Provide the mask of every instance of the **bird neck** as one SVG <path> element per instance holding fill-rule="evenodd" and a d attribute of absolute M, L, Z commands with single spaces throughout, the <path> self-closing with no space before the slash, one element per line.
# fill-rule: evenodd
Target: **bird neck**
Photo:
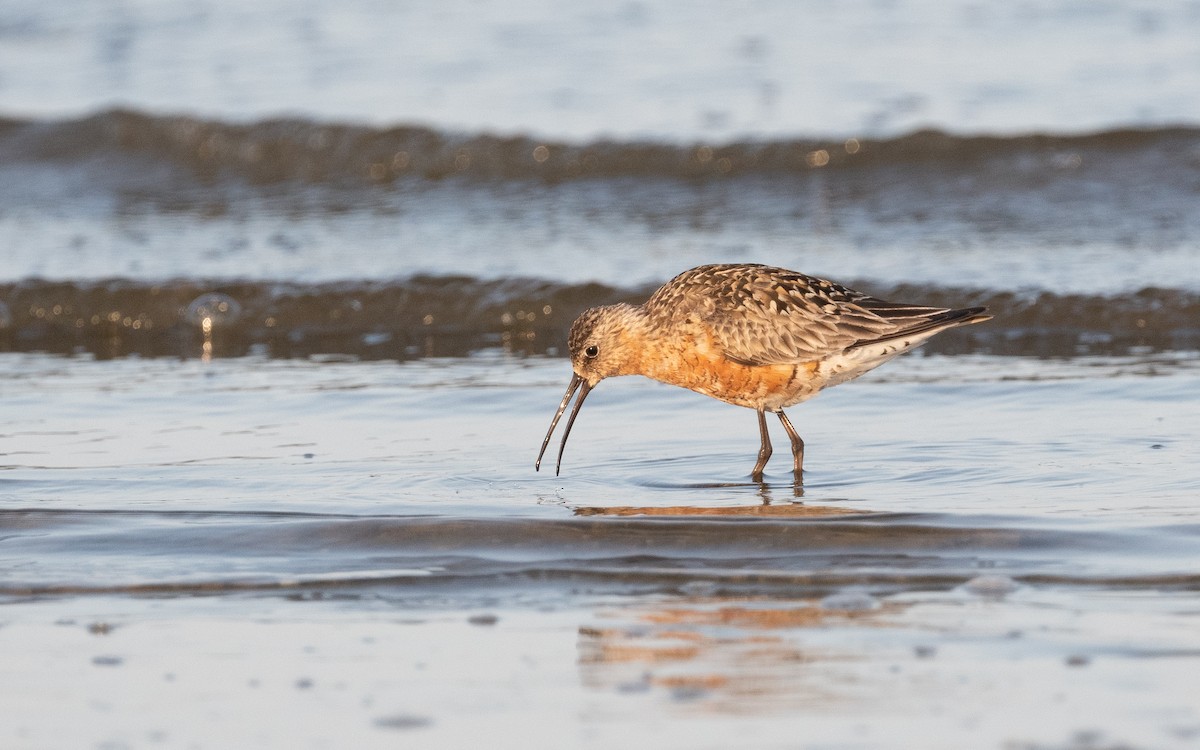
<path fill-rule="evenodd" d="M 621 342 L 622 355 L 618 370 L 621 375 L 642 375 L 662 382 L 677 383 L 679 378 L 677 372 L 682 345 L 676 328 L 654 320 L 643 306 L 629 306 L 622 311 Z"/>
<path fill-rule="evenodd" d="M 659 345 L 658 340 L 660 335 L 642 306 L 623 304 L 612 305 L 608 314 L 614 329 L 619 356 L 613 357 L 611 371 L 605 376 L 636 375 L 649 375 L 657 362 Z"/>

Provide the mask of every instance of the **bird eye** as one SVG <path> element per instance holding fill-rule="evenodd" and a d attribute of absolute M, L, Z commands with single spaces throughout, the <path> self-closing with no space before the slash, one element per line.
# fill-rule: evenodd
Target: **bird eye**
<path fill-rule="evenodd" d="M 589 345 L 584 351 L 585 356 L 589 358 L 595 358 L 598 354 L 598 347 L 595 345 Z"/>

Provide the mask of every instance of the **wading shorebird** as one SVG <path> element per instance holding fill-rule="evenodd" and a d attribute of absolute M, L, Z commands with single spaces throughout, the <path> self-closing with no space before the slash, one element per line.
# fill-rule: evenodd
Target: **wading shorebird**
<path fill-rule="evenodd" d="M 576 392 L 580 392 L 566 425 L 558 453 L 556 476 L 574 420 L 589 392 L 606 377 L 638 374 L 756 411 L 762 445 L 750 478 L 759 482 L 772 451 L 764 413 L 770 411 L 779 418 L 791 441 L 796 482 L 802 479 L 804 443 L 782 409 L 813 397 L 821 390 L 855 378 L 947 329 L 990 320 L 985 307 L 951 309 L 884 301 L 817 277 L 757 264 L 717 264 L 689 269 L 660 288 L 642 305 L 617 304 L 587 309 L 574 321 L 567 340 L 574 374 L 543 442 L 534 468 L 538 470 L 552 434 Z"/>

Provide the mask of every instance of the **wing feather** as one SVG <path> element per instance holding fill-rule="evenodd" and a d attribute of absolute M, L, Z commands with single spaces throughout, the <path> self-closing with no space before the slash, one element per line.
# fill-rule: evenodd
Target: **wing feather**
<path fill-rule="evenodd" d="M 675 326 L 695 324 L 709 331 L 728 359 L 747 365 L 796 364 L 818 361 L 856 347 L 937 330 L 983 319 L 981 307 L 960 310 L 887 302 L 823 279 L 783 269 L 751 264 L 702 266 L 683 273 L 656 292 L 644 306 L 650 314 L 664 318 Z"/>

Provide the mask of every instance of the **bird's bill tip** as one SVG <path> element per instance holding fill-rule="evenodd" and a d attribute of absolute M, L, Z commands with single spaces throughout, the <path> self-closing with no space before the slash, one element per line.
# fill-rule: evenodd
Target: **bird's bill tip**
<path fill-rule="evenodd" d="M 573 374 L 564 396 L 553 418 L 542 444 L 537 458 L 535 462 L 535 471 L 540 471 L 540 465 L 548 446 L 553 433 L 558 423 L 568 407 L 573 396 L 582 383 L 582 379 L 576 374 Z"/>
<path fill-rule="evenodd" d="M 535 465 L 535 471 L 540 471 L 540 465 L 553 433 L 558 423 L 565 412 L 576 392 L 579 391 L 579 396 L 576 401 L 566 424 L 557 457 L 554 475 L 559 476 L 561 468 L 562 455 L 573 424 L 582 404 L 592 387 L 586 380 L 577 374 L 573 374 L 564 396 L 554 416 L 541 446 Z"/>

